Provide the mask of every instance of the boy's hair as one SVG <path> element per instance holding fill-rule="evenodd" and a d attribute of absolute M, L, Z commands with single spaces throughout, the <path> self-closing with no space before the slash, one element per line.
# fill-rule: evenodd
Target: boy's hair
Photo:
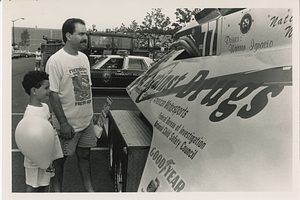
<path fill-rule="evenodd" d="M 31 88 L 40 88 L 43 83 L 43 81 L 48 80 L 49 80 L 49 76 L 46 72 L 42 71 L 29 71 L 24 77 L 22 84 L 25 91 L 29 96 L 31 92 Z"/>
<path fill-rule="evenodd" d="M 71 19 L 67 19 L 64 23 L 62 27 L 62 32 L 64 44 L 65 43 L 67 42 L 66 33 L 68 33 L 73 34 L 75 30 L 75 24 L 77 23 L 81 23 L 79 24 L 85 25 L 85 23 L 82 19 L 76 18 L 69 18 Z"/>

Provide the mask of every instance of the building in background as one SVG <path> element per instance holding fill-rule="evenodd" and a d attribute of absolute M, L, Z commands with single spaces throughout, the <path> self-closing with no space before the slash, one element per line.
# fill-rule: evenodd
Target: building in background
<path fill-rule="evenodd" d="M 12 42 L 14 37 L 15 37 L 15 43 L 19 44 L 22 40 L 21 39 L 21 34 L 26 28 L 29 34 L 30 45 L 25 47 L 21 46 L 19 46 L 19 49 L 24 50 L 28 50 L 31 52 L 35 52 L 41 45 L 41 43 L 46 43 L 46 42 L 43 38 L 44 34 L 48 36 L 48 39 L 62 39 L 62 34 L 61 29 L 57 29 L 41 28 L 37 28 L 19 27 L 14 27 L 14 36 L 13 35 L 12 36 Z"/>

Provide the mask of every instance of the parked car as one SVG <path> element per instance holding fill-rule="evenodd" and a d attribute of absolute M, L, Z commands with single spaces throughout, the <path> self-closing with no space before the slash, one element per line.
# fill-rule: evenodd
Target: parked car
<path fill-rule="evenodd" d="M 29 50 L 25 50 L 24 53 L 25 53 L 25 57 L 35 57 L 35 52 L 30 52 Z"/>
<path fill-rule="evenodd" d="M 134 80 L 150 67 L 151 59 L 147 57 L 138 56 L 122 55 L 107 55 L 101 56 L 97 55 L 99 56 L 94 56 L 94 59 L 96 59 L 95 64 L 91 68 L 92 89 L 124 89 Z"/>
<path fill-rule="evenodd" d="M 21 50 L 15 50 L 14 53 L 19 54 L 19 57 L 25 57 L 25 52 Z"/>
<path fill-rule="evenodd" d="M 12 59 L 16 58 L 20 58 L 20 54 L 13 51 L 12 54 Z"/>

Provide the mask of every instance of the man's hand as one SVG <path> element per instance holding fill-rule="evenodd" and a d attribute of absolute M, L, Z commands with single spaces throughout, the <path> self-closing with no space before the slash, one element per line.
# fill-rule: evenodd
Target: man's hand
<path fill-rule="evenodd" d="M 94 125 L 97 124 L 99 118 L 95 115 L 93 115 L 93 123 Z"/>
<path fill-rule="evenodd" d="M 75 133 L 74 129 L 73 128 L 68 122 L 63 122 L 65 123 L 60 124 L 60 136 L 66 139 L 72 139 L 74 137 Z"/>
<path fill-rule="evenodd" d="M 49 100 L 53 109 L 54 112 L 60 124 L 60 136 L 66 139 L 70 139 L 74 137 L 75 133 L 75 132 L 73 128 L 68 122 L 63 110 L 59 97 L 57 92 L 55 92 L 51 91 Z"/>

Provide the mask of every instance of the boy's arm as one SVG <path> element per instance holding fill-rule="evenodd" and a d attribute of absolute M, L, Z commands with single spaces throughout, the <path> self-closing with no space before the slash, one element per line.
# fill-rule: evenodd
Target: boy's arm
<path fill-rule="evenodd" d="M 65 138 L 67 139 L 71 139 L 74 135 L 74 131 L 73 127 L 69 124 L 62 108 L 62 106 L 57 92 L 55 92 L 51 91 L 49 100 L 55 114 L 60 124 L 60 136 Z"/>

